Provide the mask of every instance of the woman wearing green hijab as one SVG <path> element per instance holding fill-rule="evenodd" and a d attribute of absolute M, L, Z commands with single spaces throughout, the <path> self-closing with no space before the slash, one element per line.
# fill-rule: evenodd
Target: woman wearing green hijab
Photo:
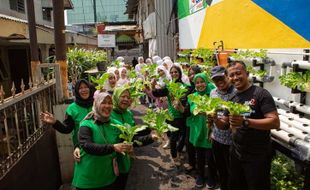
<path fill-rule="evenodd" d="M 129 89 L 131 87 L 125 86 L 121 87 L 117 87 L 114 91 L 112 98 L 113 102 L 113 109 L 111 115 L 111 119 L 117 120 L 119 122 L 123 124 L 127 123 L 131 126 L 135 126 L 135 122 L 133 113 L 128 109 L 131 105 L 132 101 Z M 117 160 L 118 162 L 120 175 L 119 175 L 115 184 L 117 187 L 114 189 L 121 190 L 125 189 L 125 188 L 128 176 L 131 166 L 131 160 L 129 156 L 127 155 L 118 154 L 117 156 Z M 139 141 L 144 145 L 150 144 L 158 137 L 155 135 L 148 135 L 144 136 L 137 136 L 135 139 Z"/>
<path fill-rule="evenodd" d="M 213 156 L 212 150 L 212 146 L 211 142 L 209 138 L 210 130 L 207 126 L 207 116 L 201 114 L 195 115 L 191 114 L 187 119 L 187 124 L 190 128 L 189 141 L 195 148 L 197 155 L 197 172 L 198 174 L 196 178 L 196 187 L 202 187 L 204 183 L 204 176 L 205 160 L 207 160 L 208 168 L 208 174 L 207 187 L 214 187 L 216 184 L 216 171 Z M 196 92 L 193 93 L 193 95 L 198 96 L 210 95 L 211 90 L 215 88 L 213 84 L 208 81 L 206 74 L 200 73 L 195 75 L 194 80 Z M 192 113 L 196 105 L 189 100 L 188 102 L 190 107 L 190 112 Z"/>

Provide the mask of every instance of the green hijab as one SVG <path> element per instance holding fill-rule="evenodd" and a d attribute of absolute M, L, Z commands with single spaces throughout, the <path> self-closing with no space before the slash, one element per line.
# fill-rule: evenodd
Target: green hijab
<path fill-rule="evenodd" d="M 215 88 L 215 85 L 214 84 L 209 82 L 207 75 L 204 73 L 199 73 L 197 74 L 196 74 L 193 80 L 194 82 L 194 84 L 196 84 L 196 80 L 199 78 L 203 79 L 206 84 L 206 88 L 205 91 L 201 92 L 199 92 L 196 88 L 196 92 L 200 95 L 210 95 L 211 90 Z"/>
<path fill-rule="evenodd" d="M 119 87 L 115 88 L 113 94 L 112 98 L 113 104 L 113 109 L 119 112 L 123 112 L 127 110 L 121 110 L 119 107 L 120 96 L 121 96 L 124 91 L 129 90 L 129 87 L 125 86 L 121 86 L 123 87 Z"/>

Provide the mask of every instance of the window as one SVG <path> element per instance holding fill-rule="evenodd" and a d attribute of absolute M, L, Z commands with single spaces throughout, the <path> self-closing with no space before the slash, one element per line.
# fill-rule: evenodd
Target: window
<path fill-rule="evenodd" d="M 50 21 L 51 21 L 51 9 L 42 8 L 42 10 L 43 20 Z"/>
<path fill-rule="evenodd" d="M 25 5 L 24 0 L 10 0 L 10 9 L 14 10 L 18 12 L 25 13 Z"/>

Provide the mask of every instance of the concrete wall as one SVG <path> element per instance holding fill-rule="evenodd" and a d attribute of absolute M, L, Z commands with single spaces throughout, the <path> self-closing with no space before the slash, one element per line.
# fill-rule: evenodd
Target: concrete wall
<path fill-rule="evenodd" d="M 24 0 L 25 4 L 25 13 L 20 13 L 14 10 L 11 10 L 10 7 L 9 0 L 1 0 L 0 3 L 0 13 L 26 20 L 27 20 L 27 0 Z M 35 11 L 36 23 L 38 24 L 42 24 L 52 26 L 53 24 L 53 13 L 51 13 L 52 20 L 50 21 L 43 20 L 42 9 L 42 0 L 34 0 Z"/>

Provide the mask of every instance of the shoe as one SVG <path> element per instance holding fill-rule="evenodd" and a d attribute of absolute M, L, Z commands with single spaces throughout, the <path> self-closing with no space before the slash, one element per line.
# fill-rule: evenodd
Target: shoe
<path fill-rule="evenodd" d="M 169 149 L 170 147 L 170 141 L 168 139 L 165 144 L 163 146 L 164 149 Z"/>
<path fill-rule="evenodd" d="M 204 184 L 203 177 L 201 176 L 197 176 L 196 179 L 196 185 L 195 186 L 199 188 L 203 187 L 203 182 Z"/>

